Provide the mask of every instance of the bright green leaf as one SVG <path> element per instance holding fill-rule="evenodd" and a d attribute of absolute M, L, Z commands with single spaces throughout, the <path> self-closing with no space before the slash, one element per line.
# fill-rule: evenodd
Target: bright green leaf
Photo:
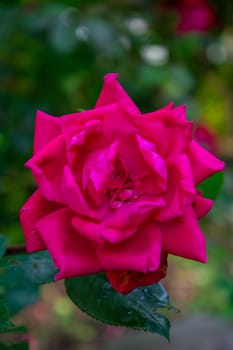
<path fill-rule="evenodd" d="M 214 200 L 216 200 L 217 197 L 223 183 L 224 179 L 224 172 L 218 172 L 203 182 L 197 188 L 201 190 L 204 197 Z"/>
<path fill-rule="evenodd" d="M 136 289 L 127 295 L 122 295 L 116 292 L 111 286 L 107 280 L 105 274 L 101 274 L 92 275 L 69 279 L 65 281 L 68 296 L 80 309 L 96 319 L 109 324 L 148 331 L 159 334 L 169 339 L 169 333 L 170 323 L 168 319 L 155 311 L 159 308 L 166 308 L 170 309 L 169 299 L 166 291 L 160 283 L 154 285 Z"/>
<path fill-rule="evenodd" d="M 40 252 L 31 254 L 13 255 L 4 257 L 0 262 L 0 284 L 11 288 L 16 287 L 24 287 L 31 284 L 40 284 L 49 283 L 54 281 L 54 277 L 57 271 L 49 254 L 48 251 L 42 251 Z"/>

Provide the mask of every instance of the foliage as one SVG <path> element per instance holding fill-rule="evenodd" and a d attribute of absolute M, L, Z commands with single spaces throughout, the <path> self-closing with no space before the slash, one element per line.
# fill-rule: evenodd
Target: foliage
<path fill-rule="evenodd" d="M 224 178 L 224 173 L 222 172 L 221 172 L 214 174 L 214 175 L 202 183 L 199 187 L 199 188 L 202 192 L 204 197 L 214 200 L 216 200 L 216 199 L 223 184 Z"/>
<path fill-rule="evenodd" d="M 1 350 L 29 350 L 28 344 L 25 342 L 21 343 L 20 343 L 9 345 L 5 345 L 7 344 L 0 343 L 0 346 Z"/>
<path fill-rule="evenodd" d="M 91 316 L 106 323 L 119 326 L 123 326 L 141 330 L 149 331 L 154 333 L 158 333 L 169 339 L 169 333 L 170 323 L 167 318 L 156 312 L 158 308 L 171 308 L 166 290 L 159 283 L 145 288 L 137 288 L 126 296 L 116 293 L 106 278 L 104 274 L 99 274 L 97 275 L 85 276 L 66 280 L 66 287 L 68 295 L 79 308 Z"/>
<path fill-rule="evenodd" d="M 131 327 L 159 333 L 169 339 L 169 333 L 170 323 L 165 317 L 155 312 L 159 308 L 171 308 L 165 289 L 159 284 L 145 288 L 138 288 L 126 297 L 119 294 L 113 290 L 104 275 L 100 274 L 70 279 L 66 281 L 67 292 L 71 299 L 84 311 L 95 318 L 111 324 Z M 31 295 L 32 291 L 38 284 L 42 284 L 54 281 L 54 274 L 57 272 L 47 251 L 31 254 L 15 255 L 11 257 L 6 256 L 0 262 L 0 285 L 3 286 L 8 293 L 5 297 L 10 303 L 10 308 L 17 311 L 22 307 L 19 303 L 20 298 L 15 299 L 9 296 L 9 292 L 8 287 L 15 288 L 11 290 L 18 294 L 20 286 L 24 298 L 27 294 Z M 9 318 L 9 312 L 4 298 L 0 299 L 0 313 L 1 317 L 0 328 L 0 332 L 6 332 L 18 330 L 11 322 Z M 30 303 L 30 299 L 26 301 L 23 299 L 23 307 Z M 16 300 L 16 305 L 13 304 Z"/>

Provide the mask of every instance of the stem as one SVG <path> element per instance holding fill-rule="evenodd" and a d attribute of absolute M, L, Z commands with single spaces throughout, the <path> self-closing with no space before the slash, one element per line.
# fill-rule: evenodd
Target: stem
<path fill-rule="evenodd" d="M 21 244 L 22 245 L 18 244 L 20 245 L 11 246 L 6 249 L 6 254 L 4 255 L 8 255 L 19 254 L 26 253 L 26 249 L 25 245 Z"/>

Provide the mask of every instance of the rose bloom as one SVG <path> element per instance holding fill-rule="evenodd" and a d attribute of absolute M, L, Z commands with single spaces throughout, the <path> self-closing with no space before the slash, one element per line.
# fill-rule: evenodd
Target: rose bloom
<path fill-rule="evenodd" d="M 194 126 L 194 139 L 201 145 L 210 152 L 214 154 L 217 154 L 218 148 L 218 136 L 210 127 L 205 125 L 206 124 L 198 123 Z"/>
<path fill-rule="evenodd" d="M 171 104 L 164 108 L 148 114 L 142 114 L 118 82 L 116 74 L 109 74 L 105 76 L 103 89 L 94 108 L 86 111 L 65 115 L 59 118 L 51 116 L 41 111 L 37 111 L 33 157 L 26 164 L 35 178 L 38 188 L 21 209 L 20 218 L 25 237 L 28 253 L 48 249 L 59 271 L 55 278 L 59 279 L 90 274 L 104 271 L 113 287 L 124 295 L 139 286 L 152 284 L 158 281 L 166 275 L 168 253 L 206 263 L 205 239 L 198 225 L 198 219 L 206 215 L 212 207 L 213 202 L 203 197 L 195 187 L 213 174 L 224 169 L 224 163 L 216 158 L 192 140 L 192 123 L 187 121 L 184 106 L 175 107 Z"/>
<path fill-rule="evenodd" d="M 192 31 L 200 32 L 204 32 L 208 31 L 217 24 L 217 18 L 216 13 L 212 5 L 206 0 L 174 0 L 176 1 L 168 0 L 162 0 L 160 4 L 162 10 L 169 11 L 171 10 L 176 12 L 179 18 L 176 30 L 181 33 L 184 33 Z"/>

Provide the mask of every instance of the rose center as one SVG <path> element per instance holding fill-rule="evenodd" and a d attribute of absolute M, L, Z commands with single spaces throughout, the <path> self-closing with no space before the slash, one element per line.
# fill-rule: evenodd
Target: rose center
<path fill-rule="evenodd" d="M 123 163 L 119 160 L 117 160 L 115 166 L 115 168 L 110 180 L 107 185 L 107 194 L 109 198 L 110 207 L 113 209 L 117 209 L 121 207 L 123 203 L 128 202 L 135 198 L 134 183 L 129 173 Z"/>

